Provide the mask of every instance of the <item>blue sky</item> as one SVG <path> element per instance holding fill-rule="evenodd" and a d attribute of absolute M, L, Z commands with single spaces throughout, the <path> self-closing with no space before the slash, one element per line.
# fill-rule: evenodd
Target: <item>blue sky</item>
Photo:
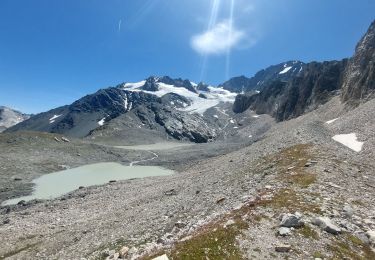
<path fill-rule="evenodd" d="M 151 75 L 166 75 L 215 84 L 223 82 L 229 77 L 241 75 L 251 76 L 262 68 L 288 60 L 317 61 L 340 59 L 351 56 L 355 46 L 374 18 L 375 1 L 370 0 L 187 0 L 46 0 L 0 0 L 0 105 L 5 105 L 31 113 L 36 113 L 69 103 L 96 90 L 124 82 L 137 82 Z"/>

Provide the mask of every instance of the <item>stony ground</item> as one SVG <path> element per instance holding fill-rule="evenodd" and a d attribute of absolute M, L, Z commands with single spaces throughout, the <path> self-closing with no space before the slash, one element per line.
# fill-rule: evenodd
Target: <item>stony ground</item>
<path fill-rule="evenodd" d="M 124 181 L 82 189 L 58 199 L 29 205 L 1 209 L 0 221 L 0 235 L 3 241 L 0 245 L 0 259 L 116 259 L 119 252 L 124 259 L 149 259 L 165 254 L 172 259 L 375 259 L 374 247 L 375 239 L 375 212 L 373 206 L 375 202 L 374 143 L 374 102 L 370 102 L 347 114 L 337 99 L 333 99 L 330 103 L 302 117 L 275 125 L 263 136 L 250 145 L 233 151 L 235 145 L 220 151 L 225 145 L 206 146 L 206 150 L 213 149 L 204 156 L 192 157 L 181 166 L 176 166 L 175 160 L 183 158 L 166 152 L 164 158 L 173 158 L 167 163 L 180 171 L 176 175 Z M 363 151 L 357 153 L 331 140 L 332 135 L 355 132 L 364 143 Z M 243 135 L 252 135 L 251 129 L 243 129 Z M 329 125 L 324 122 L 338 117 L 341 118 Z M 188 154 L 203 150 L 195 146 Z M 125 154 L 117 154 L 119 158 L 130 158 Z"/>

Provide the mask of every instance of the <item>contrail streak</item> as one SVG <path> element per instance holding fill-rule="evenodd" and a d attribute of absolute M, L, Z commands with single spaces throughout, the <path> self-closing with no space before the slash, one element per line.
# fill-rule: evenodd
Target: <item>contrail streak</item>
<path fill-rule="evenodd" d="M 118 25 L 118 31 L 120 32 L 121 31 L 121 27 L 122 21 L 120 18 Z"/>

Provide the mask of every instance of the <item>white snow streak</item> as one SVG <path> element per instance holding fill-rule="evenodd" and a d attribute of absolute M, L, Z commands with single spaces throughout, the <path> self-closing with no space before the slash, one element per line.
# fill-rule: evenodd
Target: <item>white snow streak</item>
<path fill-rule="evenodd" d="M 292 67 L 285 67 L 281 72 L 280 70 L 279 74 L 284 74 L 288 72 Z"/>
<path fill-rule="evenodd" d="M 49 123 L 51 124 L 55 122 L 55 118 L 56 119 L 61 116 L 63 115 L 61 114 L 59 115 L 55 115 L 49 119 Z"/>
<path fill-rule="evenodd" d="M 326 124 L 330 124 L 334 122 L 340 118 L 336 118 L 325 122 Z"/>

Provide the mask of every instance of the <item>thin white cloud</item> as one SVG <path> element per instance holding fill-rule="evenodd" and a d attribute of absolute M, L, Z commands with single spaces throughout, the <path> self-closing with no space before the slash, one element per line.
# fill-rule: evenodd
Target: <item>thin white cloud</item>
<path fill-rule="evenodd" d="M 197 35 L 194 35 L 191 39 L 191 45 L 194 50 L 203 55 L 220 54 L 224 54 L 228 52 L 228 50 L 234 47 L 241 42 L 241 40 L 245 38 L 246 35 L 244 31 L 238 29 L 233 25 L 232 25 L 230 20 L 223 20 L 225 21 L 216 24 L 209 30 Z"/>
<path fill-rule="evenodd" d="M 120 19 L 118 23 L 118 31 L 121 31 L 122 20 Z"/>

